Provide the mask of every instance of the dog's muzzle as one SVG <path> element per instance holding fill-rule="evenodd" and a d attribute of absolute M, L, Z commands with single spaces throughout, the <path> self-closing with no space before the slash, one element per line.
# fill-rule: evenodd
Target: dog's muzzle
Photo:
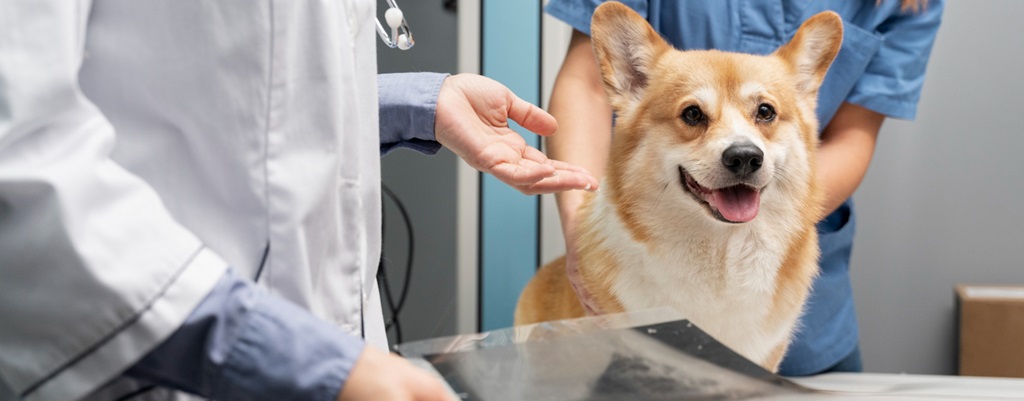
<path fill-rule="evenodd" d="M 764 158 L 764 153 L 758 146 L 749 143 L 731 145 L 722 153 L 721 162 L 724 168 L 723 172 L 727 171 L 733 175 L 733 179 L 729 180 L 738 183 L 733 185 L 713 189 L 704 186 L 688 173 L 681 164 L 678 168 L 682 187 L 699 203 L 703 204 L 712 216 L 721 221 L 731 223 L 742 223 L 750 221 L 758 215 L 760 204 L 760 193 L 761 189 L 748 184 L 753 175 L 761 168 Z"/>

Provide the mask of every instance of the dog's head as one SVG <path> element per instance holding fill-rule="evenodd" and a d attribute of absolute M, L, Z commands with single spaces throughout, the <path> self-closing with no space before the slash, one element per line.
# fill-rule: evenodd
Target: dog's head
<path fill-rule="evenodd" d="M 701 214 L 713 222 L 742 223 L 754 220 L 764 204 L 766 210 L 780 204 L 807 206 L 814 187 L 813 164 L 817 144 L 816 95 L 827 70 L 840 49 L 843 25 L 837 13 L 825 12 L 812 17 L 801 26 L 793 39 L 770 55 L 761 56 L 713 51 L 677 51 L 664 41 L 643 18 L 621 3 L 606 3 L 597 8 L 592 21 L 592 40 L 608 96 L 617 118 L 608 185 L 626 220 L 648 220 L 655 225 L 671 216 Z"/>

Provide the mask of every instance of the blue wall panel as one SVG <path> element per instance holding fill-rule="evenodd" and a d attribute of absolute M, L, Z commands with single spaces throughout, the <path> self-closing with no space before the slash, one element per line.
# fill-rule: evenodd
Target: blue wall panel
<path fill-rule="evenodd" d="M 538 264 L 539 198 L 522 194 L 489 175 L 483 175 L 481 189 L 481 329 L 485 331 L 512 326 L 513 313 L 520 291 L 533 275 Z M 540 59 L 540 25 L 541 11 L 540 0 L 482 0 L 482 73 L 504 84 L 524 100 L 539 105 Z M 528 143 L 539 148 L 540 138 L 514 124 L 514 129 L 526 138 Z"/>

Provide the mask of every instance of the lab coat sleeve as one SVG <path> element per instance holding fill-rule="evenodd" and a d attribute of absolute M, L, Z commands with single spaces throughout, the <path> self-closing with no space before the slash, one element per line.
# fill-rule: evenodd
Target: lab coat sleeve
<path fill-rule="evenodd" d="M 433 73 L 396 73 L 378 75 L 378 95 L 380 127 L 380 153 L 383 155 L 398 147 L 408 148 L 426 154 L 434 154 L 442 147 L 435 139 L 434 120 L 438 97 L 442 84 L 449 74 Z"/>
<path fill-rule="evenodd" d="M 89 12 L 89 1 L 75 3 L 62 0 L 18 0 L 0 2 L 0 393 L 27 400 L 78 399 L 122 372 L 173 332 L 211 289 L 226 269 L 226 263 L 171 217 L 152 188 L 109 158 L 116 138 L 112 126 L 82 92 L 77 81 Z"/>
<path fill-rule="evenodd" d="M 255 287 L 250 281 L 241 279 L 230 269 L 220 280 L 216 286 L 174 334 L 127 372 L 129 376 L 213 399 L 228 400 L 335 400 L 363 348 L 362 340 L 346 334 L 335 326 L 315 318 L 310 312 Z"/>

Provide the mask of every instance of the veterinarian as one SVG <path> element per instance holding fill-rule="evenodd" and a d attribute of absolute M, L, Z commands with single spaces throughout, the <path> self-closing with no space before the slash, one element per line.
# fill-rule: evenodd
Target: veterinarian
<path fill-rule="evenodd" d="M 18 0 L 0 3 L 0 400 L 149 399 L 190 398 L 169 388 L 222 400 L 447 400 L 442 383 L 388 352 L 375 276 L 380 250 L 380 154 L 401 146 L 431 154 L 446 145 L 471 165 L 528 194 L 597 186 L 597 180 L 580 168 L 549 160 L 507 127 L 507 118 L 543 135 L 555 130 L 555 120 L 496 82 L 479 76 L 430 74 L 376 75 L 375 0 L 234 2 Z"/>
<path fill-rule="evenodd" d="M 646 18 L 659 33 L 678 49 L 713 49 L 766 55 L 790 39 L 802 21 L 824 10 L 834 10 L 844 18 L 843 45 L 820 90 L 817 114 L 821 125 L 818 178 L 827 195 L 826 206 L 829 215 L 818 224 L 821 252 L 821 273 L 815 282 L 799 330 L 780 368 L 781 375 L 809 375 L 829 371 L 862 371 L 857 326 L 849 274 L 849 262 L 855 227 L 855 215 L 851 196 L 864 177 L 873 153 L 878 133 L 885 117 L 913 120 L 924 79 L 925 69 L 941 18 L 942 0 L 776 1 L 701 1 L 626 0 L 622 1 Z M 551 0 L 545 11 L 574 27 L 566 58 L 555 83 L 550 110 L 560 123 L 558 134 L 548 140 L 549 156 L 582 166 L 602 178 L 611 141 L 612 112 L 604 91 L 589 37 L 590 18 L 600 0 Z M 569 277 L 574 269 L 573 233 L 576 227 L 576 210 L 583 200 L 583 193 L 574 190 L 556 195 L 567 247 Z"/>

